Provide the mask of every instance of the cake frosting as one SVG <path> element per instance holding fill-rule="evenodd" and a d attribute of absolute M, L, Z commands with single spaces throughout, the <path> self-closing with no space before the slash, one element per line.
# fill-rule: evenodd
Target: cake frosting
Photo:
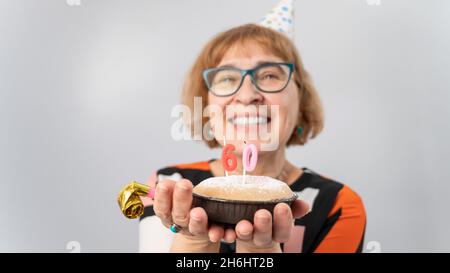
<path fill-rule="evenodd" d="M 194 187 L 193 192 L 199 195 L 216 198 L 229 200 L 250 201 L 268 201 L 284 199 L 293 197 L 293 193 L 287 184 L 279 180 L 265 176 L 254 176 L 246 175 L 245 178 L 241 175 L 229 175 L 231 176 L 214 177 L 206 179 Z"/>

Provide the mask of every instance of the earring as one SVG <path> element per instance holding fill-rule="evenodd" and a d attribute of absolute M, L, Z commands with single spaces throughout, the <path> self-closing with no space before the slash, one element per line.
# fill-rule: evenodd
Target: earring
<path fill-rule="evenodd" d="M 302 134 L 303 130 L 303 128 L 301 127 L 297 127 L 297 134 L 300 136 Z"/>

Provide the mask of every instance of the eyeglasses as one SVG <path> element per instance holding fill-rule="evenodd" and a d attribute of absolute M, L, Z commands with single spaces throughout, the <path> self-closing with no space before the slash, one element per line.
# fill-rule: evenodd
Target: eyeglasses
<path fill-rule="evenodd" d="M 217 96 L 223 97 L 232 95 L 238 91 L 247 75 L 250 75 L 252 83 L 259 91 L 269 93 L 274 93 L 282 91 L 286 87 L 290 80 L 295 66 L 291 63 L 280 63 L 268 62 L 260 65 L 252 69 L 244 70 L 233 67 L 220 67 L 207 69 L 203 71 L 203 77 L 210 92 Z"/>

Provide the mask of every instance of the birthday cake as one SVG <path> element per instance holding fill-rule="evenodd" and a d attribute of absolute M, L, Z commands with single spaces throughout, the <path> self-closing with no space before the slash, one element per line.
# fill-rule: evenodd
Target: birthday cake
<path fill-rule="evenodd" d="M 260 209 L 266 209 L 272 213 L 276 205 L 282 202 L 291 205 L 297 198 L 286 183 L 266 176 L 250 176 L 233 175 L 229 176 L 213 177 L 203 181 L 194 187 L 193 192 L 193 206 L 204 208 L 210 221 L 229 224 L 235 224 L 241 220 L 245 219 L 252 222 L 255 212 Z"/>

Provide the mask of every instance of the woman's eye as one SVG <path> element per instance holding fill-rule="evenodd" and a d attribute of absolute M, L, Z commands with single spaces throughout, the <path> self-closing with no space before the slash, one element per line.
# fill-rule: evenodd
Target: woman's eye
<path fill-rule="evenodd" d="M 233 77 L 225 77 L 221 78 L 216 82 L 221 83 L 231 83 L 235 81 L 235 78 Z"/>
<path fill-rule="evenodd" d="M 230 77 L 226 78 L 225 78 L 221 81 L 226 82 L 234 81 L 234 79 Z"/>
<path fill-rule="evenodd" d="M 275 79 L 275 80 L 280 78 L 276 75 L 274 74 L 266 74 L 264 75 L 263 75 L 262 79 L 270 80 Z"/>

